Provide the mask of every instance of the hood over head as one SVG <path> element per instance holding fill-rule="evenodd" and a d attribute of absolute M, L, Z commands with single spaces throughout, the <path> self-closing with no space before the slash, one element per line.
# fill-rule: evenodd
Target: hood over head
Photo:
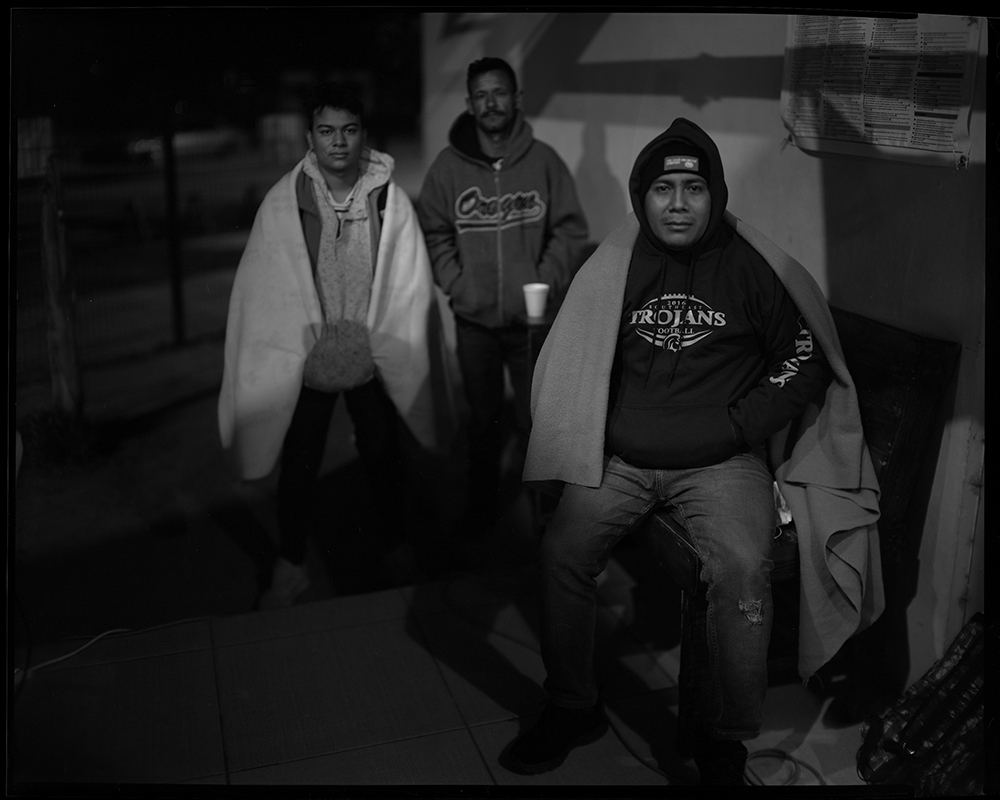
<path fill-rule="evenodd" d="M 643 236 L 650 245 L 659 250 L 667 249 L 655 234 L 646 217 L 645 206 L 645 194 L 655 179 L 666 172 L 686 171 L 696 173 L 707 181 L 711 201 L 710 222 L 701 238 L 686 250 L 700 251 L 709 243 L 720 226 L 728 201 L 728 194 L 721 156 L 713 139 L 696 124 L 684 118 L 677 118 L 666 130 L 647 144 L 637 157 L 629 179 L 629 195 Z"/>

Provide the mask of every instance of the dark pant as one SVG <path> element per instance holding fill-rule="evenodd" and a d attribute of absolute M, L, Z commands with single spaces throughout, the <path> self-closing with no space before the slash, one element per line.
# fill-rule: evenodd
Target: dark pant
<path fill-rule="evenodd" d="M 305 557 L 306 538 L 315 516 L 313 509 L 314 492 L 325 451 L 330 422 L 340 393 L 323 392 L 303 386 L 283 446 L 277 490 L 277 513 L 282 557 L 295 564 L 302 563 Z M 377 378 L 361 386 L 343 392 L 347 410 L 353 422 L 356 447 L 372 487 L 378 491 L 380 504 L 385 503 L 387 508 L 403 504 L 403 471 L 400 437 L 400 419 L 394 405 Z"/>
<path fill-rule="evenodd" d="M 501 420 L 504 404 L 504 365 L 509 371 L 514 392 L 515 421 L 520 434 L 526 438 L 530 428 L 530 386 L 533 363 L 527 327 L 521 326 L 489 328 L 456 318 L 457 355 L 462 373 L 465 394 L 471 413 L 469 432 L 469 507 L 490 509 L 495 507 L 498 497 L 500 477 L 500 458 L 504 443 Z"/>

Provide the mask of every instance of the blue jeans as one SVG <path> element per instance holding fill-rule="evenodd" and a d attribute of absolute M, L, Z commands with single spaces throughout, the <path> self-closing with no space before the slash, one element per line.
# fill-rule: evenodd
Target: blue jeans
<path fill-rule="evenodd" d="M 707 583 L 707 615 L 708 675 L 698 676 L 700 714 L 706 733 L 714 738 L 737 740 L 753 738 L 760 733 L 761 707 L 767 688 L 767 653 L 772 621 L 770 579 L 773 526 L 772 476 L 761 457 L 747 452 L 714 466 L 676 470 L 640 469 L 615 457 L 605 457 L 605 475 L 598 489 L 568 484 L 541 543 L 542 607 L 542 653 L 547 673 L 545 687 L 553 703 L 568 708 L 585 708 L 597 703 L 598 693 L 594 667 L 597 578 L 605 568 L 614 544 L 636 528 L 654 508 L 666 502 L 678 509 L 704 564 L 702 579 Z"/>

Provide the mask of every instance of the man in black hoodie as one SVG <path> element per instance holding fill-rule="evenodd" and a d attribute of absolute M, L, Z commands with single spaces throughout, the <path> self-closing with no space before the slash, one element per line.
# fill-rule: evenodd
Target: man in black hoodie
<path fill-rule="evenodd" d="M 699 730 L 695 758 L 704 785 L 742 785 L 747 753 L 742 741 L 759 735 L 767 677 L 766 658 L 771 626 L 770 551 L 774 525 L 773 478 L 765 457 L 765 440 L 786 426 L 827 383 L 827 367 L 808 327 L 771 266 L 723 219 L 728 197 L 721 158 L 713 140 L 695 124 L 680 118 L 639 153 L 628 184 L 639 231 L 629 260 L 617 343 L 610 377 L 603 477 L 597 488 L 567 483 L 541 545 L 542 605 L 542 647 L 549 703 L 538 724 L 507 747 L 501 763 L 519 773 L 535 774 L 556 768 L 574 747 L 596 740 L 606 731 L 593 664 L 597 581 L 617 540 L 638 527 L 654 508 L 668 502 L 678 511 L 702 557 L 709 604 L 706 630 L 710 666 L 699 685 Z"/>

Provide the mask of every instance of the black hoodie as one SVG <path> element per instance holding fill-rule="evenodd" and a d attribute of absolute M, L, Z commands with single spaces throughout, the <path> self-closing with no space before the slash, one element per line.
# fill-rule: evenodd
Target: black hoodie
<path fill-rule="evenodd" d="M 811 334 L 772 268 L 723 219 L 728 197 L 721 157 L 713 140 L 694 123 L 680 118 L 639 153 L 629 181 L 630 196 L 640 227 L 629 268 L 618 345 L 612 372 L 606 441 L 608 452 L 637 467 L 675 469 L 709 466 L 755 448 L 795 417 L 825 384 L 828 375 L 818 346 L 814 348 Z M 707 155 L 709 163 L 708 185 L 711 204 L 708 226 L 700 239 L 684 250 L 669 249 L 659 240 L 646 217 L 642 178 L 653 155 L 674 139 L 685 140 Z"/>

